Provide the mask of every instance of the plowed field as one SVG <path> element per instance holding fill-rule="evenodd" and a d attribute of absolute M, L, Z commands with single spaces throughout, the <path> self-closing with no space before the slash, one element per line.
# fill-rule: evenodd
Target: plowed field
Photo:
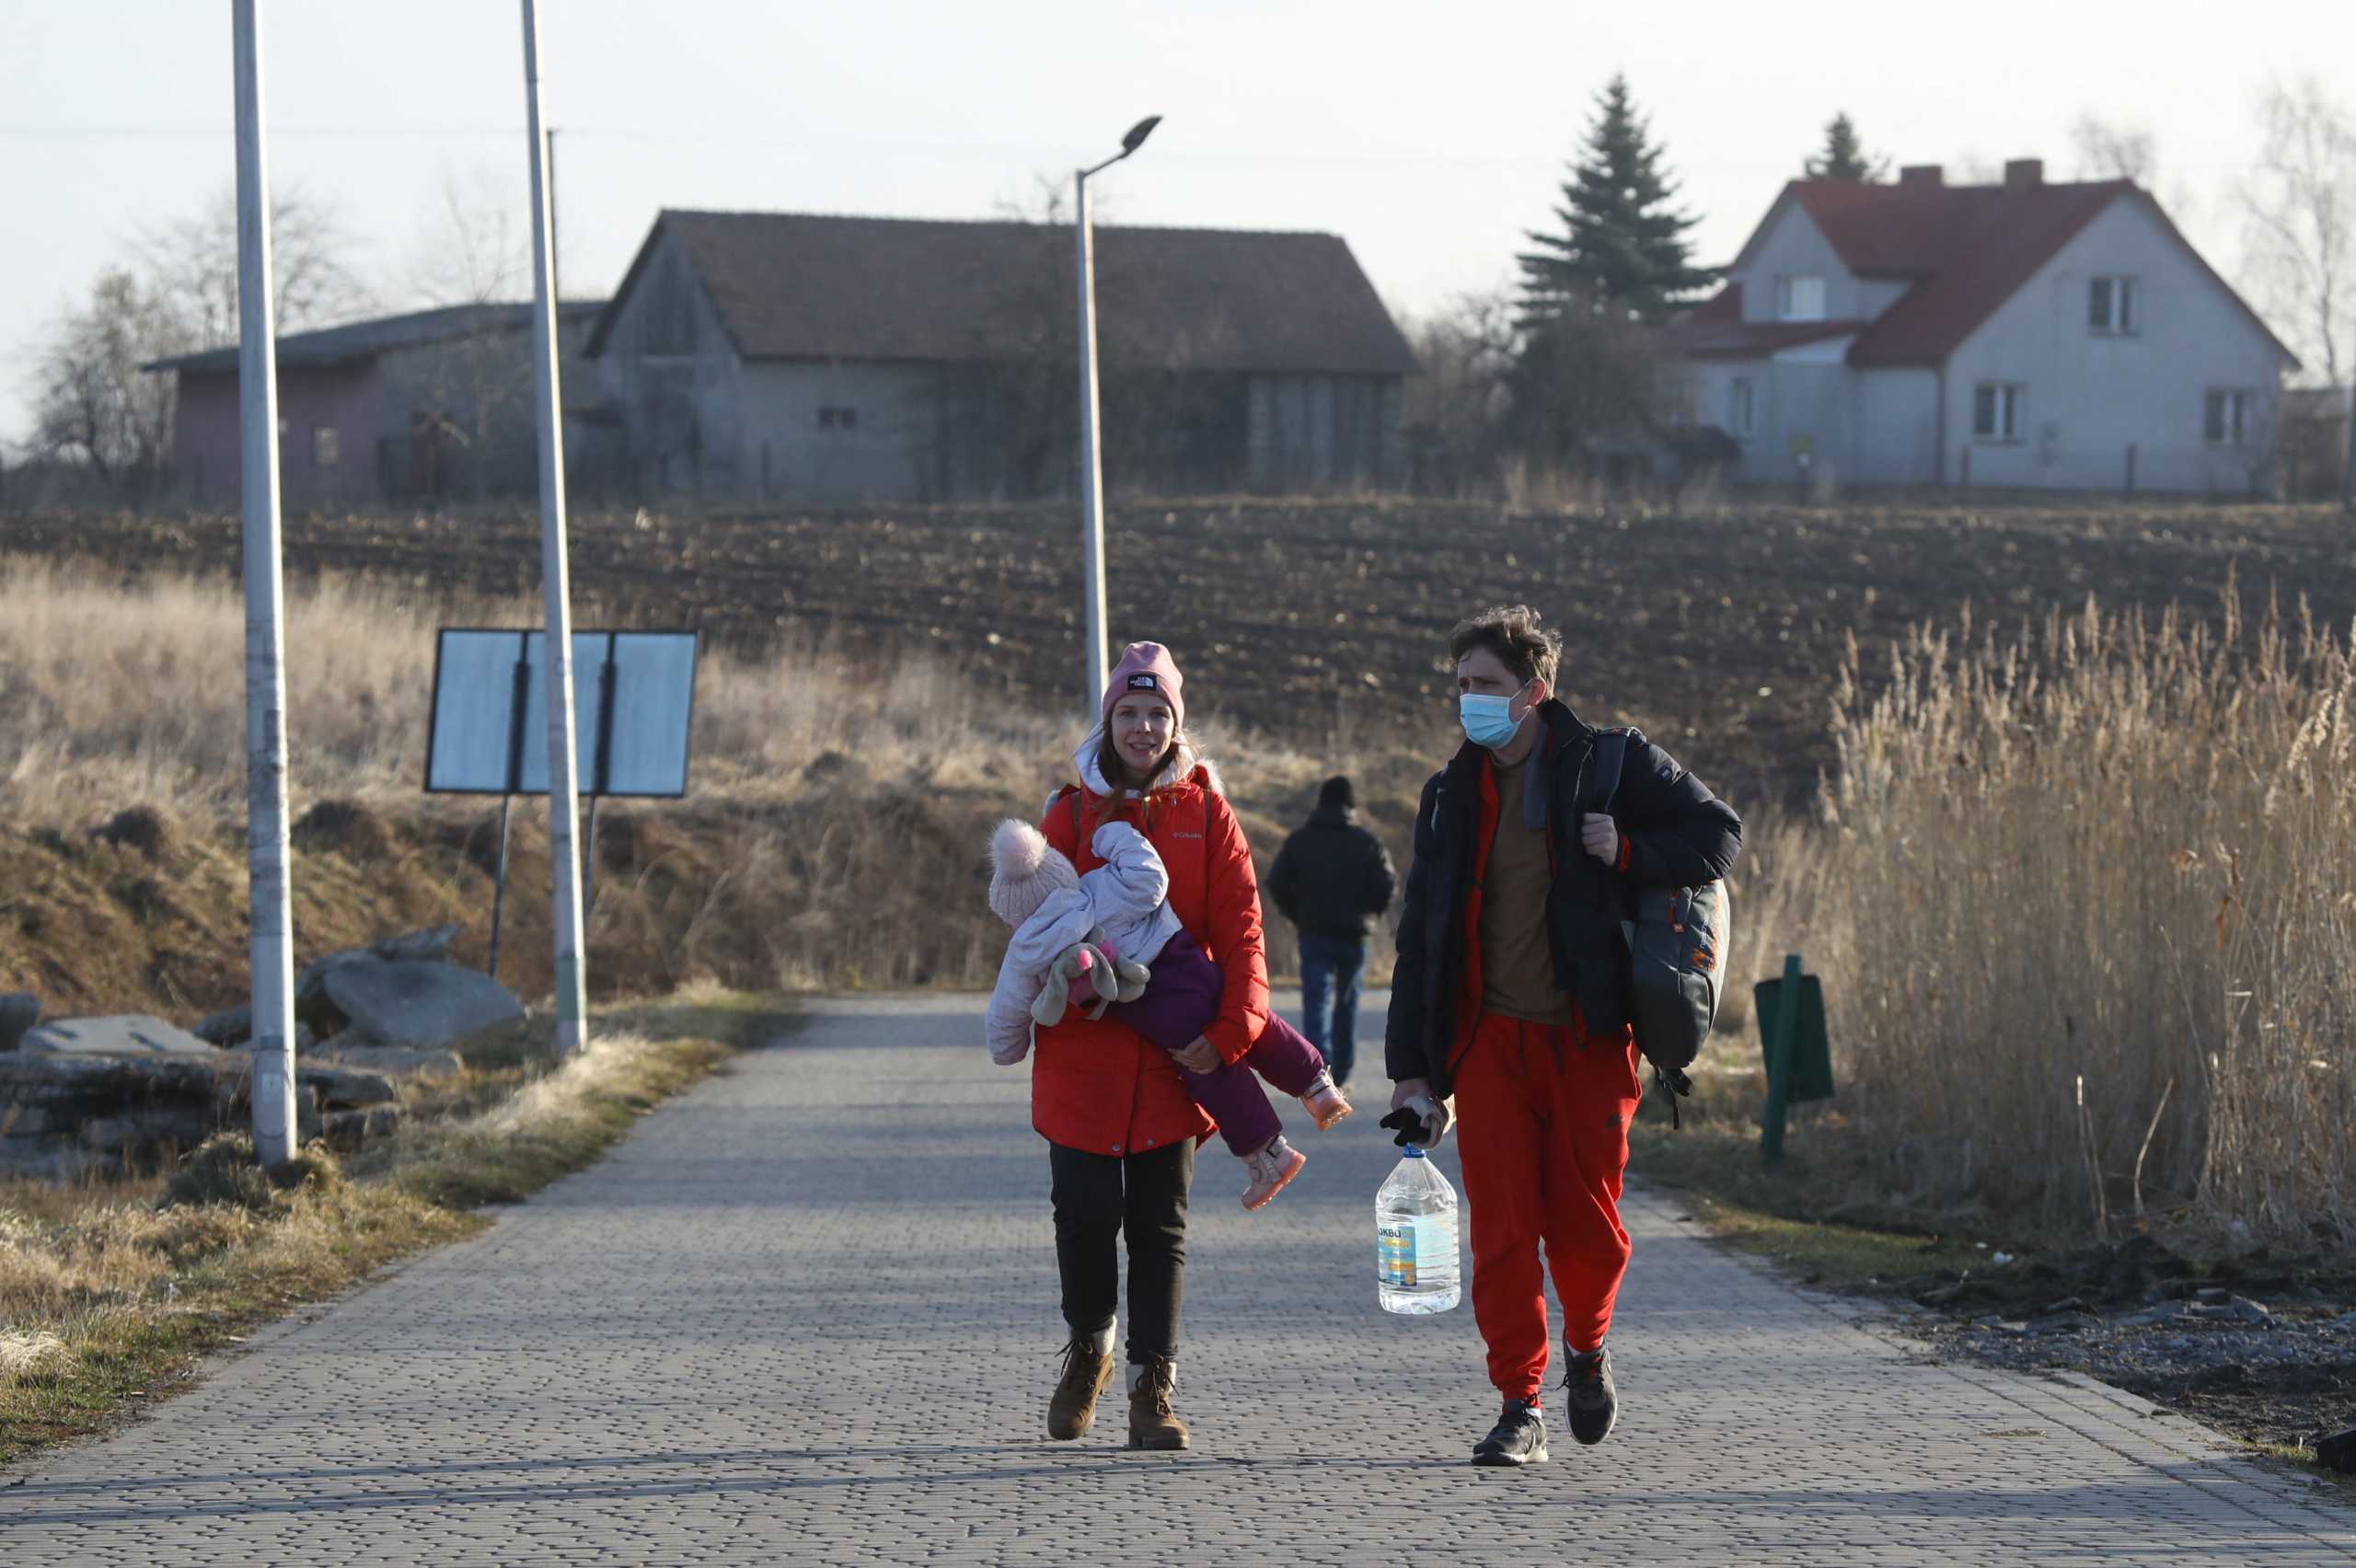
<path fill-rule="evenodd" d="M 1471 606 L 1527 598 L 1567 633 L 1566 696 L 1590 719 L 1637 722 L 1735 797 L 1798 796 L 1828 761 L 1823 723 L 1845 638 L 1861 640 L 1868 677 L 1884 665 L 1876 651 L 1913 621 L 1953 618 L 1967 601 L 1998 622 L 2085 599 L 2214 609 L 2231 570 L 2253 606 L 2273 587 L 2339 622 L 2356 613 L 2356 532 L 2328 509 L 2169 506 L 1807 508 L 1738 505 L 1697 516 L 1515 514 L 1479 505 L 1397 502 L 1152 503 L 1115 506 L 1109 520 L 1113 639 L 1156 638 L 1179 651 L 1195 711 L 1288 733 L 1301 750 L 1403 742 L 1437 752 L 1450 719 L 1436 658 L 1448 626 Z M 814 631 L 889 656 L 930 652 L 982 673 L 1029 701 L 1077 701 L 1080 617 L 1077 509 L 1041 505 L 803 514 L 724 510 L 576 513 L 571 536 L 581 619 L 700 628 L 715 641 L 745 647 Z M 500 513 L 292 518 L 285 526 L 289 571 L 395 574 L 424 590 L 530 594 L 539 581 L 536 514 L 514 508 Z M 0 550 L 98 557 L 133 574 L 160 567 L 236 571 L 238 524 L 225 514 L 0 515 Z"/>

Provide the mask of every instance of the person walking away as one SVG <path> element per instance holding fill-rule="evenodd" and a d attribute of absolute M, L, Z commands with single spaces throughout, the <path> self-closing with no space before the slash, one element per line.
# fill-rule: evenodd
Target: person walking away
<path fill-rule="evenodd" d="M 1551 1344 L 1540 1250 L 1563 1307 L 1569 1428 L 1582 1445 L 1601 1442 L 1617 1421 L 1617 1395 L 1605 1343 L 1631 1247 L 1618 1213 L 1632 1118 L 1641 1099 L 1621 921 L 1632 885 L 1695 886 L 1725 877 L 1740 851 L 1740 818 L 1659 748 L 1632 732 L 1610 815 L 1586 796 L 1597 733 L 1555 696 L 1562 640 L 1526 605 L 1492 608 L 1458 625 L 1449 640 L 1465 744 L 1424 789 L 1415 826 L 1384 1047 L 1399 1141 L 1436 1145 L 1461 1115 L 1461 1164 L 1470 1218 L 1474 1314 L 1503 1407 L 1497 1425 L 1474 1447 L 1474 1464 L 1519 1467 L 1548 1458 L 1541 1398 Z"/>
<path fill-rule="evenodd" d="M 1302 1033 L 1324 1057 L 1336 1083 L 1347 1085 L 1355 1066 L 1357 1017 L 1369 940 L 1396 893 L 1396 876 L 1391 859 L 1379 838 L 1357 821 L 1354 783 L 1345 775 L 1324 781 L 1315 808 L 1304 824 L 1288 836 L 1271 867 L 1266 890 L 1278 911 L 1297 928 L 1303 997 Z"/>

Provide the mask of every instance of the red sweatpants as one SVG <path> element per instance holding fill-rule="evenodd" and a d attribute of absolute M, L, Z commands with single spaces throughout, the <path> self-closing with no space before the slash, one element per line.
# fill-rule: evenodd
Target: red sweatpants
<path fill-rule="evenodd" d="M 1541 1239 L 1565 1316 L 1565 1338 L 1577 1351 L 1602 1344 L 1632 1249 L 1617 1213 L 1629 1151 L 1628 1128 L 1642 1096 L 1633 1037 L 1581 1039 L 1577 1032 L 1484 1014 L 1457 1065 L 1454 1082 L 1461 1166 L 1470 1214 L 1472 1308 L 1487 1349 L 1491 1380 L 1507 1399 L 1536 1399 L 1544 1382 L 1551 1343 L 1540 1260 Z"/>

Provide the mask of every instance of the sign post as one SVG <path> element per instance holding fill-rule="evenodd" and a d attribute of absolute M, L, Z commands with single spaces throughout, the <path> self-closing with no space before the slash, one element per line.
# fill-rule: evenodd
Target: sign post
<path fill-rule="evenodd" d="M 1754 1006 L 1760 1023 L 1767 1084 L 1761 1147 L 1763 1160 L 1772 1165 L 1781 1162 L 1788 1109 L 1794 1103 L 1830 1099 L 1834 1092 L 1822 991 L 1818 977 L 1803 974 L 1800 955 L 1788 955 L 1781 980 L 1760 983 L 1754 989 Z"/>
<path fill-rule="evenodd" d="M 553 794 L 549 736 L 555 731 L 546 713 L 547 685 L 537 677 L 548 662 L 546 633 L 526 628 L 443 628 L 438 639 L 424 789 L 431 793 L 499 794 L 501 836 L 487 969 L 497 978 L 506 878 L 509 811 L 514 795 Z M 695 631 L 598 631 L 574 632 L 570 664 L 584 674 L 575 691 L 573 778 L 583 781 L 590 801 L 589 842 L 594 855 L 596 804 L 605 796 L 676 799 L 687 793 L 698 640 Z"/>

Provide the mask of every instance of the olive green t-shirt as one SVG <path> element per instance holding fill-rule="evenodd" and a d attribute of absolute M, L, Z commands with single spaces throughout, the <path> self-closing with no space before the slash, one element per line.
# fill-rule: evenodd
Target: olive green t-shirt
<path fill-rule="evenodd" d="M 1546 831 L 1524 826 L 1524 789 L 1532 770 L 1528 757 L 1509 767 L 1490 761 L 1498 801 L 1497 826 L 1483 875 L 1483 900 L 1479 924 L 1484 1011 L 1523 1020 L 1565 1028 L 1574 1023 L 1573 1005 L 1556 983 L 1547 934 L 1546 902 L 1553 876 Z"/>

